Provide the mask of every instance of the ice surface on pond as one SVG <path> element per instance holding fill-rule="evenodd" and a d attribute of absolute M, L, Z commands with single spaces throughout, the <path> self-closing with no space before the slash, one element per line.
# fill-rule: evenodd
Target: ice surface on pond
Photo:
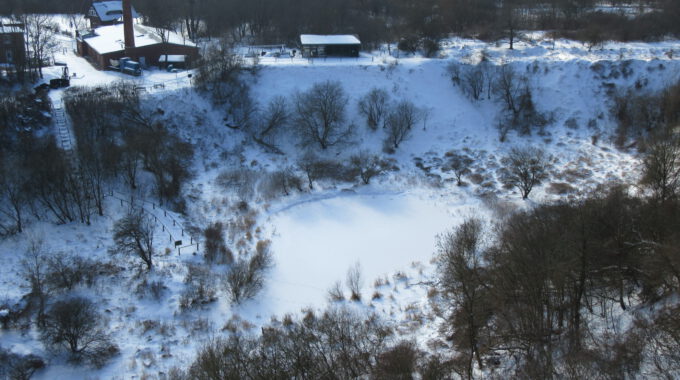
<path fill-rule="evenodd" d="M 273 238 L 273 249 L 275 257 L 275 267 L 270 274 L 267 287 L 261 296 L 262 306 L 278 315 L 298 312 L 301 308 L 310 306 L 317 307 L 326 301 L 329 288 L 337 281 L 341 281 L 348 297 L 349 293 L 344 285 L 346 271 L 356 263 L 360 263 L 363 280 L 363 299 L 370 299 L 372 284 L 376 278 L 406 269 L 415 261 L 429 262 L 435 249 L 436 235 L 449 226 L 453 226 L 472 211 L 471 206 L 460 207 L 416 194 L 401 193 L 399 194 L 365 195 L 348 194 L 328 199 L 297 204 L 275 214 L 271 221 L 276 231 Z"/>

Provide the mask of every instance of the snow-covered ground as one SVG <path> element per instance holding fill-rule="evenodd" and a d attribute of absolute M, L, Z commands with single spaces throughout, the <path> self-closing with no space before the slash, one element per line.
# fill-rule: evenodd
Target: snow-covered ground
<path fill-rule="evenodd" d="M 431 260 L 436 249 L 436 237 L 468 216 L 481 216 L 494 220 L 502 210 L 532 206 L 532 202 L 551 201 L 589 190 L 606 181 L 637 182 L 638 160 L 634 151 L 616 150 L 608 138 L 614 127 L 604 82 L 626 89 L 645 82 L 643 90 L 657 90 L 680 80 L 680 61 L 673 60 L 673 51 L 680 48 L 678 40 L 655 43 L 608 43 L 590 50 L 574 41 L 542 39 L 542 34 L 533 34 L 530 42 L 517 43 L 514 52 L 501 45 L 458 39 L 447 41 L 439 59 L 387 55 L 383 50 L 354 59 L 261 58 L 259 74 L 252 82 L 254 98 L 262 105 L 278 94 L 289 97 L 323 80 L 340 80 L 349 97 L 348 116 L 359 128 L 353 142 L 325 153 L 342 160 L 362 149 L 381 155 L 382 131 L 370 132 L 357 113 L 356 100 L 373 87 L 384 88 L 394 100 L 409 99 L 431 115 L 393 155 L 401 170 L 375 178 L 371 185 L 321 183 L 312 191 L 265 201 L 255 197 L 249 201 L 256 213 L 257 239 L 271 239 L 275 262 L 263 291 L 255 299 L 232 308 L 218 283 L 218 301 L 190 311 L 180 311 L 179 300 L 188 263 L 201 262 L 201 255 L 176 254 L 165 232 L 158 231 L 159 264 L 150 280 L 162 280 L 167 288 L 158 301 L 135 292 L 146 276 L 132 268 L 134 261 L 110 256 L 112 223 L 126 211 L 115 198 L 109 198 L 106 218 L 95 218 L 93 225 L 32 223 L 24 234 L 0 241 L 0 298 L 17 299 L 27 291 L 19 275 L 19 258 L 31 239 L 42 237 L 46 251 L 80 254 L 110 262 L 125 269 L 100 279 L 94 287 L 77 290 L 95 298 L 122 353 L 101 370 L 72 366 L 44 351 L 33 328 L 23 332 L 0 331 L 0 346 L 22 353 L 33 352 L 52 361 L 47 369 L 36 374 L 39 379 L 72 378 L 130 378 L 147 375 L 157 379 L 172 366 L 185 366 L 204 339 L 221 334 L 225 324 L 236 321 L 246 328 L 266 324 L 274 316 L 299 312 L 303 307 L 324 308 L 330 285 L 345 278 L 348 268 L 359 262 L 364 280 L 362 308 L 375 311 L 396 325 L 399 332 L 424 344 L 436 336 L 436 317 L 429 306 L 427 293 L 434 269 Z M 260 173 L 295 164 L 300 150 L 291 142 L 283 142 L 289 153 L 284 156 L 267 155 L 257 146 L 248 143 L 244 134 L 224 127 L 221 113 L 191 89 L 190 72 L 145 71 L 140 79 L 109 71 L 98 71 L 72 52 L 72 42 L 64 37 L 64 47 L 54 60 L 67 63 L 73 75 L 71 85 L 98 86 L 125 79 L 146 88 L 147 100 L 163 110 L 178 132 L 194 144 L 196 152 L 195 176 L 185 190 L 189 197 L 187 218 L 170 215 L 183 224 L 204 227 L 210 221 L 231 221 L 235 196 L 215 181 L 222 171 L 247 166 Z M 490 99 L 472 103 L 451 81 L 446 67 L 453 61 L 477 63 L 483 54 L 495 64 L 508 63 L 529 77 L 537 108 L 554 116 L 544 135 L 521 136 L 511 133 L 507 142 L 500 142 L 495 126 L 500 105 Z M 550 180 L 533 191 L 529 202 L 523 202 L 515 190 L 504 189 L 498 180 L 499 159 L 513 146 L 541 145 L 554 157 Z M 459 187 L 441 167 L 447 151 L 462 150 L 475 159 L 471 169 L 481 180 L 466 178 L 467 186 Z M 579 191 L 565 196 L 549 192 L 551 182 L 568 183 Z M 46 79 L 61 76 L 61 67 L 47 68 Z M 619 74 L 624 64 L 631 75 Z M 226 268 L 213 268 L 216 277 Z M 593 69 L 598 60 L 603 68 Z"/>

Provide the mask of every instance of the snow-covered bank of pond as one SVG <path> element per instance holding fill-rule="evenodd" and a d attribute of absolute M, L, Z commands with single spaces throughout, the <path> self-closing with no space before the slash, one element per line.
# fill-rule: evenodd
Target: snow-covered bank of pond
<path fill-rule="evenodd" d="M 370 195 L 348 193 L 336 197 L 300 203 L 276 213 L 270 218 L 270 223 L 275 232 L 271 241 L 276 265 L 268 275 L 266 288 L 257 298 L 256 305 L 243 305 L 247 315 L 256 310 L 262 315 L 281 315 L 287 313 L 296 313 L 306 307 L 321 308 L 328 300 L 328 289 L 337 281 L 341 281 L 347 297 L 349 292 L 344 285 L 346 274 L 349 268 L 359 261 L 363 280 L 363 300 L 370 299 L 374 280 L 409 268 L 413 262 L 429 263 L 435 250 L 436 235 L 458 224 L 464 217 L 473 215 L 475 202 L 470 200 L 456 204 L 449 200 L 412 193 Z"/>

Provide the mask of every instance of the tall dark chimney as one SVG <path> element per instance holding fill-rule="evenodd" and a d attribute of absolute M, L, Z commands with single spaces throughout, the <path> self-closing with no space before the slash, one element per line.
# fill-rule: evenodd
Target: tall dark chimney
<path fill-rule="evenodd" d="M 123 8 L 124 37 L 125 46 L 126 52 L 128 55 L 127 50 L 135 47 L 134 36 L 133 22 L 132 11 L 131 0 L 122 0 Z"/>

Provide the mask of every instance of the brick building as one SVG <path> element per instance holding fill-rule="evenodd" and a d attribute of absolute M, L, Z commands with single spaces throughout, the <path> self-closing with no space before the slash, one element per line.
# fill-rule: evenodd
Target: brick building
<path fill-rule="evenodd" d="M 169 30 L 145 26 L 134 22 L 131 0 L 123 0 L 122 5 L 123 24 L 118 24 L 99 27 L 86 34 L 80 34 L 77 39 L 77 50 L 80 55 L 87 58 L 99 69 L 106 69 L 116 65 L 113 63 L 123 57 L 128 57 L 140 63 L 144 66 L 151 65 L 159 65 L 162 56 L 167 62 L 167 56 L 183 56 L 185 64 L 189 65 L 198 58 L 198 48 L 194 43 Z"/>
<path fill-rule="evenodd" d="M 77 49 L 80 56 L 87 57 L 98 69 L 106 69 L 112 66 L 112 60 L 117 60 L 123 57 L 129 57 L 139 62 L 143 65 L 158 65 L 163 55 L 185 56 L 185 62 L 189 65 L 198 58 L 198 47 L 190 41 L 184 39 L 176 33 L 169 31 L 158 32 L 156 28 L 135 24 L 132 28 L 134 36 L 134 45 L 125 47 L 124 24 L 113 25 L 100 27 L 87 34 L 79 36 L 77 40 Z"/>

